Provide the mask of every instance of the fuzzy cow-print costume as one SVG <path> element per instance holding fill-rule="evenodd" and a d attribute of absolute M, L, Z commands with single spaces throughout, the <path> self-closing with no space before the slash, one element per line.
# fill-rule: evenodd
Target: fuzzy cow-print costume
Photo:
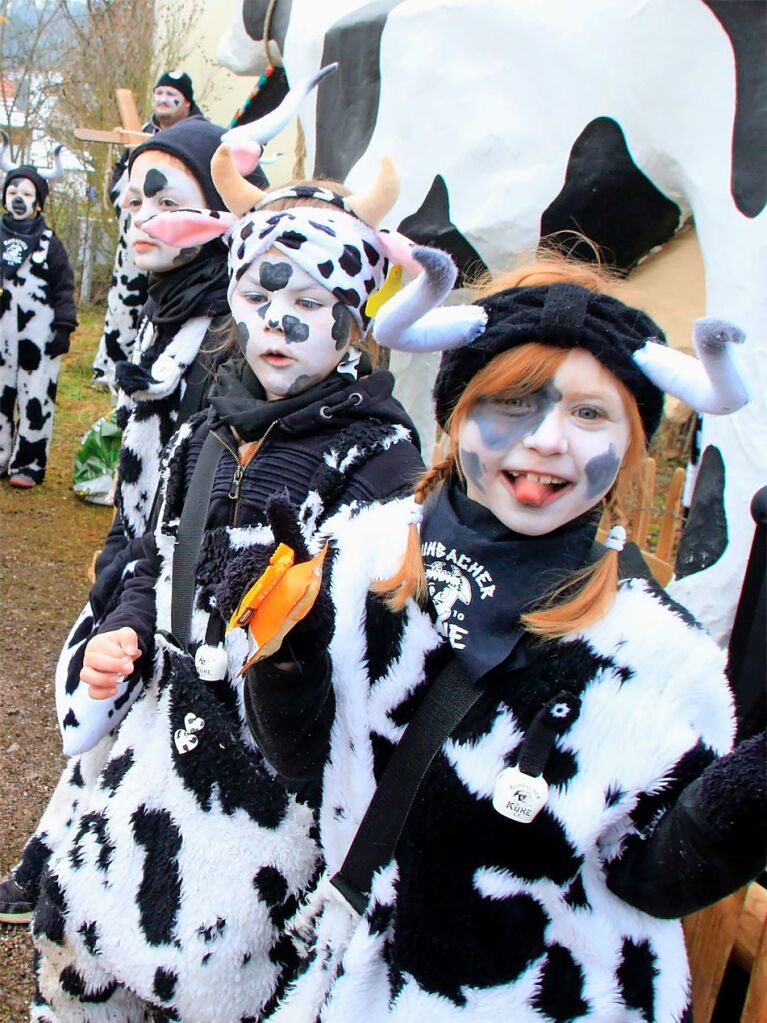
<path fill-rule="evenodd" d="M 143 555 L 101 622 L 102 632 L 130 623 L 138 632 L 143 658 L 113 700 L 91 701 L 78 673 L 94 621 L 85 614 L 72 634 L 59 666 L 69 708 L 61 727 L 70 748 L 92 746 L 61 784 L 55 821 L 45 821 L 51 841 L 34 924 L 40 994 L 31 1018 L 52 1023 L 143 1020 L 151 1010 L 190 1023 L 229 1023 L 259 1016 L 292 972 L 296 953 L 281 932 L 318 866 L 313 811 L 268 770 L 245 724 L 239 668 L 248 653 L 240 630 L 224 635 L 224 622 L 217 609 L 216 588 L 228 564 L 246 548 L 272 541 L 263 511 L 270 494 L 282 485 L 303 508 L 302 522 L 310 544 L 317 525 L 342 506 L 387 495 L 420 470 L 404 411 L 391 399 L 392 377 L 376 372 L 276 421 L 268 441 L 240 471 L 236 440 L 212 410 L 185 423 L 168 449 L 158 526 L 142 540 Z M 180 514 L 203 441 L 212 429 L 223 443 L 214 480 L 196 579 L 189 650 L 217 643 L 225 652 L 225 678 L 202 683 L 190 656 L 169 640 L 173 559 Z M 240 479 L 237 500 L 231 498 L 234 478 Z"/>
<path fill-rule="evenodd" d="M 20 476 L 35 484 L 42 482 L 45 475 L 53 428 L 55 404 L 61 357 L 69 348 L 69 337 L 77 324 L 74 296 L 74 275 L 64 247 L 40 215 L 31 223 L 39 228 L 29 239 L 21 234 L 20 263 L 13 265 L 18 224 L 7 214 L 3 219 L 3 254 L 2 293 L 0 297 L 0 475 Z"/>
<path fill-rule="evenodd" d="M 303 960 L 300 974 L 268 1021 L 272 1023 L 420 1020 L 484 1023 L 561 1023 L 575 1019 L 606 1023 L 682 1023 L 691 1020 L 688 970 L 681 926 L 677 920 L 658 919 L 627 904 L 607 886 L 608 872 L 629 847 L 641 842 L 684 787 L 733 742 L 732 701 L 724 674 L 724 655 L 686 613 L 642 577 L 622 580 L 613 608 L 597 623 L 551 643 L 528 639 L 522 662 L 504 662 L 481 681 L 482 696 L 441 748 L 424 777 L 391 861 L 375 874 L 367 910 L 359 918 L 327 881 L 341 866 L 383 770 L 427 688 L 448 660 L 449 648 L 436 616 L 410 602 L 403 613 L 395 615 L 368 592 L 373 580 L 392 577 L 401 564 L 415 505 L 407 498 L 358 512 L 342 511 L 327 527 L 334 555 L 330 587 L 337 617 L 330 652 L 335 712 L 324 774 L 320 829 L 327 872 L 292 925 Z M 528 824 L 511 821 L 492 808 L 493 787 L 500 770 L 515 761 L 537 715 L 546 706 L 564 719 L 542 772 L 550 791 L 543 810 Z M 481 596 L 471 559 L 452 552 L 478 602 Z"/>

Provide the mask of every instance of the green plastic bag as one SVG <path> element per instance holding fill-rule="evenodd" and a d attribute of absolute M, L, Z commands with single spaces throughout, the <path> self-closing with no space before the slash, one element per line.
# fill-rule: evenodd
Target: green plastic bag
<path fill-rule="evenodd" d="M 81 438 L 81 442 L 74 459 L 73 490 L 77 496 L 91 503 L 110 506 L 113 502 L 113 483 L 118 463 L 121 438 L 121 431 L 115 421 L 115 408 L 110 413 L 98 419 Z"/>

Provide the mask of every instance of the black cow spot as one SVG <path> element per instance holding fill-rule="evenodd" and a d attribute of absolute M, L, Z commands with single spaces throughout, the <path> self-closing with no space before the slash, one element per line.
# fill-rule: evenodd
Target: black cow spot
<path fill-rule="evenodd" d="M 152 168 L 147 171 L 145 178 L 143 187 L 144 193 L 147 197 L 152 198 L 168 185 L 167 177 L 161 172 L 154 168 Z"/>
<path fill-rule="evenodd" d="M 57 391 L 58 384 L 56 380 L 50 379 L 48 384 L 46 392 L 46 396 L 52 403 L 55 402 Z"/>
<path fill-rule="evenodd" d="M 608 788 L 605 794 L 605 803 L 606 807 L 611 807 L 617 804 L 622 799 L 625 794 L 619 786 L 613 787 L 611 784 Z"/>
<path fill-rule="evenodd" d="M 39 368 L 42 358 L 42 353 L 40 347 L 34 342 L 26 338 L 22 338 L 19 342 L 18 349 L 18 364 L 20 369 L 26 372 L 33 372 Z"/>
<path fill-rule="evenodd" d="M 331 227 L 327 225 L 311 220 L 309 222 L 315 229 L 328 235 L 335 238 L 337 236 L 337 232 Z"/>
<path fill-rule="evenodd" d="M 620 124 L 608 117 L 601 117 L 589 122 L 572 146 L 562 190 L 543 214 L 541 220 L 541 237 L 561 231 L 577 231 L 594 240 L 605 253 L 610 264 L 628 271 L 653 248 L 671 238 L 681 224 L 681 209 L 659 190 L 638 168 L 631 157 Z M 583 243 L 574 245 L 571 255 L 586 261 L 594 260 L 596 254 Z"/>
<path fill-rule="evenodd" d="M 8 419 L 12 419 L 16 403 L 16 390 L 6 385 L 0 394 L 0 415 Z"/>
<path fill-rule="evenodd" d="M 704 450 L 695 484 L 689 513 L 680 539 L 675 566 L 676 577 L 680 579 L 710 567 L 719 561 L 728 545 L 728 530 L 724 505 L 725 467 L 720 451 L 716 446 L 710 445 Z"/>
<path fill-rule="evenodd" d="M 352 317 L 348 308 L 341 302 L 337 302 L 332 306 L 333 325 L 331 332 L 331 337 L 335 343 L 335 349 L 338 351 L 342 350 L 348 343 L 352 321 Z"/>
<path fill-rule="evenodd" d="M 245 254 L 246 250 L 246 246 L 244 242 L 241 242 L 237 250 L 236 254 L 236 258 L 240 261 L 244 259 Z"/>
<path fill-rule="evenodd" d="M 349 244 L 345 244 L 341 255 L 338 261 L 342 269 L 350 276 L 354 277 L 359 273 L 362 267 L 362 261 L 359 249 L 355 246 Z"/>
<path fill-rule="evenodd" d="M 45 872 L 41 886 L 40 897 L 36 906 L 33 921 L 33 932 L 38 938 L 43 937 L 55 944 L 64 945 L 65 921 L 65 909 L 66 905 L 64 894 L 56 879 L 50 872 Z"/>
<path fill-rule="evenodd" d="M 102 771 L 99 784 L 100 788 L 105 789 L 109 789 L 113 795 L 119 786 L 124 777 L 130 769 L 134 761 L 134 754 L 132 748 L 128 748 L 124 753 L 112 759 Z"/>
<path fill-rule="evenodd" d="M 122 484 L 136 484 L 140 478 L 143 465 L 142 461 L 139 455 L 125 445 L 121 448 L 120 457 L 120 476 Z"/>
<path fill-rule="evenodd" d="M 158 967 L 155 972 L 153 983 L 153 988 L 154 992 L 161 1000 L 166 1001 L 172 998 L 177 983 L 178 977 L 174 971 L 162 967 Z"/>
<path fill-rule="evenodd" d="M 99 848 L 97 860 L 97 867 L 106 873 L 109 869 L 114 851 L 114 846 L 110 839 L 107 819 L 103 813 L 94 812 L 82 815 L 68 857 L 73 869 L 79 869 L 84 862 L 83 843 L 86 836 L 93 835 Z"/>
<path fill-rule="evenodd" d="M 299 232 L 295 231 L 286 231 L 279 235 L 278 240 L 289 249 L 298 250 L 307 241 L 306 236 Z"/>
<path fill-rule="evenodd" d="M 262 287 L 267 291 L 272 292 L 283 289 L 287 286 L 293 273 L 293 268 L 290 263 L 281 261 L 277 263 L 263 263 L 259 269 L 259 281 Z"/>
<path fill-rule="evenodd" d="M 35 315 L 35 309 L 26 309 L 22 307 L 18 307 L 17 312 L 17 324 L 19 332 L 23 331 L 33 319 Z"/>
<path fill-rule="evenodd" d="M 375 901 L 368 911 L 367 921 L 369 930 L 372 935 L 384 935 L 388 930 L 393 919 L 394 911 L 394 907 L 390 905 L 384 905 Z"/>
<path fill-rule="evenodd" d="M 73 728 L 79 727 L 79 721 L 76 716 L 72 708 L 70 708 L 65 716 L 62 723 L 64 728 L 74 727 Z"/>
<path fill-rule="evenodd" d="M 137 896 L 140 925 L 148 942 L 153 945 L 169 943 L 173 936 L 173 930 L 180 904 L 181 882 L 178 855 L 182 841 L 180 832 L 167 811 L 150 809 L 142 804 L 132 815 L 133 832 L 137 843 L 146 849 L 142 877 Z"/>
<path fill-rule="evenodd" d="M 260 869 L 253 880 L 253 886 L 270 909 L 285 902 L 288 892 L 288 885 L 286 879 L 278 869 L 269 865 Z"/>
<path fill-rule="evenodd" d="M 328 279 L 332 274 L 334 270 L 334 265 L 332 260 L 328 260 L 317 264 L 317 268 L 323 278 Z"/>
<path fill-rule="evenodd" d="M 363 248 L 367 261 L 371 267 L 376 267 L 381 258 L 381 256 L 377 249 L 371 245 L 365 240 L 363 238 Z"/>
<path fill-rule="evenodd" d="M 364 5 L 364 18 L 357 9 L 339 19 L 326 30 L 320 67 L 332 62 L 339 62 L 339 69 L 320 83 L 317 93 L 316 135 L 317 145 L 313 177 L 344 181 L 351 169 L 367 149 L 375 128 L 380 96 L 380 50 L 381 38 L 388 15 L 403 0 L 381 0 L 377 3 Z"/>
<path fill-rule="evenodd" d="M 43 427 L 48 417 L 43 415 L 42 407 L 39 399 L 33 398 L 28 401 L 26 411 L 26 419 L 28 428 L 32 431 L 39 432 Z"/>
<path fill-rule="evenodd" d="M 282 326 L 287 344 L 306 342 L 310 332 L 308 325 L 304 323 L 297 317 L 290 315 L 285 315 L 282 319 Z"/>
<path fill-rule="evenodd" d="M 415 213 L 403 219 L 397 229 L 418 244 L 439 248 L 449 253 L 460 270 L 457 286 L 465 286 L 468 280 L 473 279 L 488 271 L 479 254 L 451 221 L 447 186 L 441 175 L 437 175 L 421 205 Z"/>
<path fill-rule="evenodd" d="M 83 937 L 83 941 L 86 948 L 91 955 L 98 955 L 99 951 L 99 932 L 96 922 L 88 922 L 82 924 L 77 932 Z"/>
<path fill-rule="evenodd" d="M 334 295 L 344 304 L 353 308 L 359 308 L 361 301 L 361 297 L 355 289 L 351 288 L 345 288 L 338 286 L 332 289 Z"/>
<path fill-rule="evenodd" d="M 248 239 L 252 234 L 254 229 L 254 225 L 252 221 L 248 221 L 242 228 L 240 232 L 240 238 L 244 241 Z"/>
<path fill-rule="evenodd" d="M 558 1023 L 566 1023 L 586 1013 L 589 1007 L 583 998 L 584 988 L 583 971 L 566 948 L 555 944 L 549 950 L 542 968 L 539 987 L 532 1004 L 545 1016 Z"/>
<path fill-rule="evenodd" d="M 589 908 L 590 906 L 583 884 L 580 872 L 567 889 L 564 896 L 565 903 L 573 908 Z"/>
<path fill-rule="evenodd" d="M 77 787 L 84 787 L 85 783 L 82 774 L 80 761 L 75 759 L 73 769 L 69 779 L 70 784 Z"/>
<path fill-rule="evenodd" d="M 112 982 L 91 992 L 86 992 L 86 981 L 73 966 L 67 966 L 62 971 L 59 977 L 59 982 L 63 990 L 85 1004 L 99 1004 L 108 1001 L 117 989 L 117 982 Z"/>
<path fill-rule="evenodd" d="M 203 925 L 198 928 L 196 933 L 206 943 L 216 940 L 221 936 L 226 928 L 226 921 L 223 917 L 218 917 L 215 923 L 207 926 Z"/>
<path fill-rule="evenodd" d="M 244 0 L 242 7 L 242 14 L 245 31 L 252 39 L 259 41 L 263 39 L 267 11 L 271 6 L 273 10 L 269 28 L 269 37 L 279 46 L 280 52 L 284 52 L 285 38 L 290 19 L 292 4 L 292 0 L 282 0 L 276 5 L 270 4 L 268 0 Z"/>
<path fill-rule="evenodd" d="M 35 901 L 39 893 L 41 880 L 51 854 L 51 850 L 44 840 L 42 836 L 34 835 L 28 841 L 24 849 L 21 861 L 15 871 L 15 877 L 20 886 L 24 888 Z"/>
<path fill-rule="evenodd" d="M 363 283 L 365 288 L 366 293 L 369 295 L 375 290 L 375 281 L 371 278 L 365 278 Z"/>
<path fill-rule="evenodd" d="M 627 938 L 623 943 L 620 956 L 620 961 L 616 973 L 623 999 L 627 1007 L 638 1010 L 648 1023 L 654 1023 L 654 981 L 659 972 L 655 957 L 647 941 L 636 943 Z"/>

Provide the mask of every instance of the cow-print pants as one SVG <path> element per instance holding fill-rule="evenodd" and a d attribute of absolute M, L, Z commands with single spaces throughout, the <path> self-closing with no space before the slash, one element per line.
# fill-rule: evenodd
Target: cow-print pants
<path fill-rule="evenodd" d="M 46 354 L 46 349 L 52 338 L 53 309 L 41 304 L 26 309 L 23 303 L 27 295 L 16 296 L 14 288 L 15 282 L 6 282 L 3 298 L 3 312 L 0 318 L 0 475 L 23 475 L 36 484 L 44 480 L 53 427 L 55 402 L 61 358 Z"/>

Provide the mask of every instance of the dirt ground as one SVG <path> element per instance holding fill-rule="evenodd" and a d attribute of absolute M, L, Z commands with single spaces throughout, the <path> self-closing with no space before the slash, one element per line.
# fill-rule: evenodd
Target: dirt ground
<path fill-rule="evenodd" d="M 62 372 L 51 456 L 45 484 L 30 491 L 16 490 L 0 480 L 0 876 L 5 877 L 32 832 L 63 764 L 54 707 L 53 670 L 60 647 L 90 588 L 85 575 L 94 549 L 101 543 L 111 521 L 111 509 L 85 504 L 71 490 L 73 456 L 83 431 L 110 406 L 105 394 L 89 390 L 90 368 L 98 335 L 99 313 L 86 313 Z M 20 1023 L 28 1019 L 27 1006 L 32 992 L 31 945 L 25 927 L 0 926 L 0 1023 Z"/>

